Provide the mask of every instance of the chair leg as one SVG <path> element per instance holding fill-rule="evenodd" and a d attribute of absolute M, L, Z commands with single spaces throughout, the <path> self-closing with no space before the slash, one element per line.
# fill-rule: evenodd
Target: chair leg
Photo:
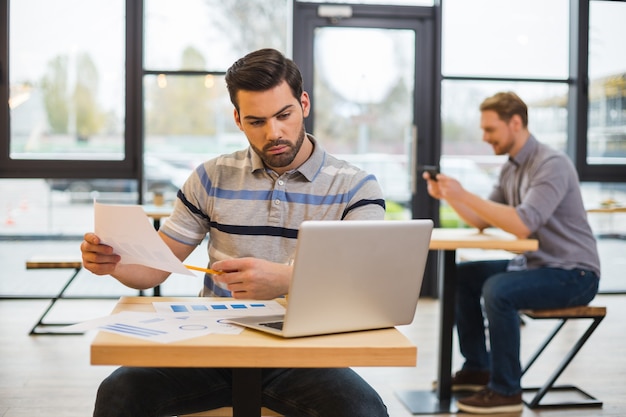
<path fill-rule="evenodd" d="M 82 268 L 76 268 L 73 274 L 66 283 L 57 295 L 51 299 L 50 303 L 44 312 L 40 317 L 37 322 L 32 328 L 29 333 L 29 335 L 78 335 L 84 333 L 69 333 L 51 332 L 37 331 L 37 329 L 41 327 L 62 326 L 66 326 L 74 323 L 45 323 L 44 320 L 47 315 L 59 299 L 63 298 L 64 293 L 78 275 Z"/>
<path fill-rule="evenodd" d="M 547 347 L 554 338 L 558 332 L 562 329 L 568 319 L 561 319 L 560 323 L 556 327 L 552 332 L 545 340 L 544 342 L 529 360 L 525 367 L 522 369 L 522 377 L 526 372 L 538 358 L 541 354 Z"/>
<path fill-rule="evenodd" d="M 571 385 L 555 387 L 554 384 L 558 378 L 569 364 L 604 318 L 604 316 L 594 317 L 592 322 L 585 332 L 578 340 L 571 350 L 567 353 L 564 359 L 542 387 L 538 388 L 525 388 L 524 391 L 538 391 L 529 403 L 525 401 L 529 408 L 551 407 L 564 406 L 602 406 L 602 402 L 576 387 Z M 586 399 L 579 402 L 566 402 L 550 404 L 541 404 L 541 401 L 550 390 L 557 391 L 575 391 L 583 395 Z M 524 374 L 562 327 L 568 319 L 565 317 L 535 355 L 534 354 L 529 363 L 523 370 L 522 375 Z"/>

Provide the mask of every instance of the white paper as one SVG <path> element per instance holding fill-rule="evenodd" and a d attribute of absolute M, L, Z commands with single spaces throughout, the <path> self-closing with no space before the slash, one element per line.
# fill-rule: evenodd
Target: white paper
<path fill-rule="evenodd" d="M 126 311 L 90 320 L 62 328 L 60 332 L 83 332 L 96 329 L 126 336 L 162 343 L 168 343 L 192 338 L 210 334 L 238 334 L 244 331 L 242 327 L 221 322 L 222 319 L 249 315 L 270 315 L 284 313 L 285 309 L 282 305 L 274 301 L 239 300 L 211 301 L 194 300 L 189 302 L 153 302 L 156 312 L 138 312 Z"/>
<path fill-rule="evenodd" d="M 165 271 L 194 276 L 172 252 L 154 229 L 142 207 L 138 205 L 111 205 L 94 202 L 95 232 L 102 242 L 112 247 L 117 255 L 121 255 L 121 264 L 139 264 Z"/>
<path fill-rule="evenodd" d="M 83 332 L 96 329 L 108 332 L 160 343 L 169 343 L 193 338 L 210 334 L 239 334 L 243 329 L 238 326 L 218 322 L 220 320 L 206 315 L 194 314 L 169 314 L 149 312 L 136 312 L 126 311 L 61 328 L 61 332 Z"/>

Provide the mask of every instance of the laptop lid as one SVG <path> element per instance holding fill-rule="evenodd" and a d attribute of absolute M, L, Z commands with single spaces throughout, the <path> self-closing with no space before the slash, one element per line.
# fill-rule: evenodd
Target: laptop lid
<path fill-rule="evenodd" d="M 286 337 L 295 337 L 381 328 L 409 324 L 413 321 L 421 287 L 433 224 L 431 220 L 381 221 L 307 221 L 302 223 L 299 232 L 292 279 L 282 331 L 276 330 L 263 323 L 280 321 L 281 317 L 248 317 L 241 319 L 227 319 L 231 323 L 238 324 Z"/>

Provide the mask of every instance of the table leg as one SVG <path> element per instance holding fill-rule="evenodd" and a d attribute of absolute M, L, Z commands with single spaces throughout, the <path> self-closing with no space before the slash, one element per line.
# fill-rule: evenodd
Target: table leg
<path fill-rule="evenodd" d="M 454 413 L 458 411 L 455 404 L 456 400 L 451 391 L 451 370 L 453 339 L 453 333 L 455 309 L 456 267 L 456 250 L 445 250 L 443 254 L 443 273 L 439 285 L 440 313 L 439 360 L 436 391 L 401 391 L 396 393 L 398 397 L 413 414 L 439 414 Z"/>
<path fill-rule="evenodd" d="M 232 368 L 232 377 L 233 378 L 232 387 L 233 417 L 261 417 L 261 368 Z"/>
<path fill-rule="evenodd" d="M 158 218 L 154 218 L 153 223 L 153 225 L 156 231 L 157 231 L 157 233 L 160 228 L 161 222 L 160 218 L 156 217 Z M 161 285 L 158 285 L 153 288 L 153 296 L 159 296 L 161 295 L 160 286 Z"/>

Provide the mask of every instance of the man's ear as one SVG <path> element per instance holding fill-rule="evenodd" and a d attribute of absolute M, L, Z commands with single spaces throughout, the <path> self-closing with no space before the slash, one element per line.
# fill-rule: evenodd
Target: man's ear
<path fill-rule="evenodd" d="M 509 121 L 510 126 L 516 131 L 519 131 L 523 129 L 523 125 L 522 120 L 520 115 L 514 114 Z"/>
<path fill-rule="evenodd" d="M 242 126 L 240 117 L 239 113 L 237 109 L 234 109 L 234 113 L 233 114 L 235 123 L 241 131 L 243 131 L 243 127 Z"/>
<path fill-rule="evenodd" d="M 303 91 L 300 100 L 301 106 L 303 110 L 303 117 L 308 117 L 308 116 L 310 112 L 310 100 L 309 96 L 307 92 Z"/>

